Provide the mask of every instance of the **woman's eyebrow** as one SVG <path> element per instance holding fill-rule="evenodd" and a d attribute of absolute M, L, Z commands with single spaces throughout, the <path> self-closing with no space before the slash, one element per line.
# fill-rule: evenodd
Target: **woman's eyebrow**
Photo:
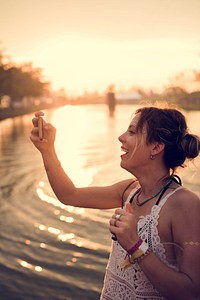
<path fill-rule="evenodd" d="M 129 129 L 136 129 L 136 124 L 130 124 L 129 127 Z"/>

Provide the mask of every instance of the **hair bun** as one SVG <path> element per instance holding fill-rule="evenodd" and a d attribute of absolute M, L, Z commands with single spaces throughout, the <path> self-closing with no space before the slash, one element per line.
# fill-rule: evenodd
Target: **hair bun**
<path fill-rule="evenodd" d="M 181 145 L 185 154 L 185 156 L 189 159 L 193 159 L 199 155 L 200 149 L 200 141 L 198 136 L 191 134 L 187 133 L 182 139 Z"/>

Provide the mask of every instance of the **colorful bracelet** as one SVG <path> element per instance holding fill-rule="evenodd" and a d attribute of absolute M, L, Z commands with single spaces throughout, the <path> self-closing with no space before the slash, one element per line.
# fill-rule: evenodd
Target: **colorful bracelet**
<path fill-rule="evenodd" d="M 151 250 L 146 242 L 143 241 L 136 251 L 131 255 L 129 257 L 129 262 L 132 264 L 139 260 L 143 257 L 150 253 Z"/>
<path fill-rule="evenodd" d="M 131 249 L 127 251 L 129 255 L 132 255 L 137 249 L 138 251 L 139 246 L 143 243 L 143 241 L 140 237 L 139 239 L 136 243 Z"/>
<path fill-rule="evenodd" d="M 137 250 L 134 251 L 132 255 L 129 255 L 129 253 L 127 253 L 125 260 L 122 262 L 121 267 L 125 269 L 129 268 L 132 265 L 130 264 L 135 264 L 135 263 L 140 261 L 149 254 L 152 250 L 148 245 L 146 242 L 142 241 L 141 245 L 139 246 Z"/>
<path fill-rule="evenodd" d="M 153 250 L 150 248 L 146 251 L 147 252 L 136 259 L 135 258 L 135 262 L 139 262 L 149 254 L 151 254 L 149 253 Z"/>

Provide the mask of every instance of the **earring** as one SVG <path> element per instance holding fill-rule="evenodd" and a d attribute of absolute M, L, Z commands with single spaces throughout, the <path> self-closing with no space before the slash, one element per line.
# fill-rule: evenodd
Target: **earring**
<path fill-rule="evenodd" d="M 155 158 L 155 156 L 151 154 L 150 157 L 151 160 L 154 160 Z"/>

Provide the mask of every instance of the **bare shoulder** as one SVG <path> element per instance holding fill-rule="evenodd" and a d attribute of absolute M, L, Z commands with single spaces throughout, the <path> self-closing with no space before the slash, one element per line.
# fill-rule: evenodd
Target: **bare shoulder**
<path fill-rule="evenodd" d="M 138 185 L 138 181 L 137 179 L 133 177 L 132 180 L 128 180 L 125 182 L 124 183 L 122 191 L 122 195 L 121 196 L 123 201 L 125 201 L 129 195 L 132 190 Z"/>
<path fill-rule="evenodd" d="M 179 241 L 186 238 L 187 237 L 195 236 L 199 235 L 200 231 L 200 200 L 198 196 L 193 192 L 187 189 L 184 188 L 174 193 L 173 198 L 171 202 L 171 206 L 170 210 L 172 226 L 173 232 Z"/>
<path fill-rule="evenodd" d="M 182 212 L 182 214 L 185 210 L 188 214 L 188 209 L 189 211 L 194 210 L 200 210 L 200 198 L 193 192 L 192 191 L 185 188 L 183 188 L 173 194 L 173 201 L 170 203 L 174 212 L 175 210 L 177 213 L 177 210 Z"/>
<path fill-rule="evenodd" d="M 120 196 L 123 197 L 138 184 L 138 183 L 137 179 L 133 177 L 134 178 L 127 179 L 117 183 L 118 189 L 120 193 Z"/>

